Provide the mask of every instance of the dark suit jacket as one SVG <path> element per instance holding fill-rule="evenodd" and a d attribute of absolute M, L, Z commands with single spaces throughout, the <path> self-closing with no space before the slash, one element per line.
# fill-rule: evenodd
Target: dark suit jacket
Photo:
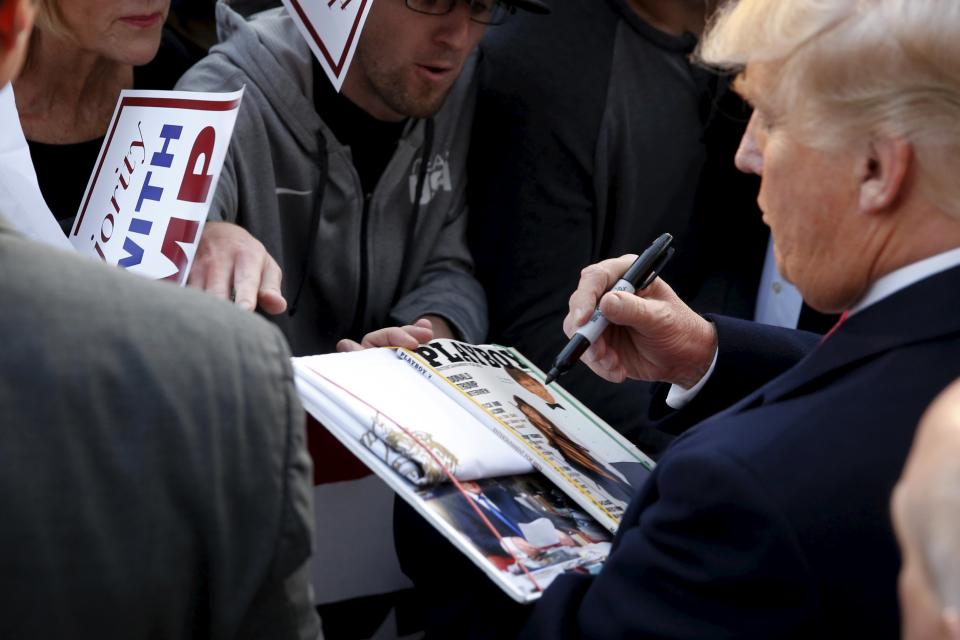
<path fill-rule="evenodd" d="M 320 632 L 309 586 L 311 507 L 310 463 L 304 445 L 303 412 L 294 391 L 288 349 L 278 331 L 260 318 L 202 294 L 120 272 L 93 259 L 73 256 L 21 239 L 0 222 L 0 334 L 5 338 L 0 357 L 0 639 L 134 638 L 317 638 Z"/>
<path fill-rule="evenodd" d="M 772 638 L 896 638 L 899 631 L 896 596 L 898 554 L 888 515 L 889 497 L 910 446 L 916 423 L 933 396 L 960 374 L 960 317 L 955 313 L 960 267 L 919 282 L 851 317 L 838 332 L 794 366 L 734 406 L 689 431 L 670 448 L 626 514 L 608 562 L 598 577 L 561 577 L 546 591 L 526 630 L 526 638 L 716 638 L 739 637 Z M 722 353 L 713 385 L 723 386 L 724 373 L 736 373 L 741 354 Z M 736 343 L 737 326 L 721 326 L 721 333 Z M 757 326 L 755 335 L 771 337 Z"/>

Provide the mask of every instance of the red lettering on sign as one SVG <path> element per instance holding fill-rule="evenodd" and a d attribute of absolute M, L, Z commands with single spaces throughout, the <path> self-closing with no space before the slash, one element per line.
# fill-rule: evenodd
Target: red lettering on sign
<path fill-rule="evenodd" d="M 213 178 L 208 172 L 215 143 L 216 136 L 214 127 L 207 127 L 199 133 L 190 153 L 178 196 L 178 200 L 198 203 L 202 203 L 206 201 Z M 197 162 L 202 154 L 204 158 L 203 165 L 200 173 L 194 173 Z"/>
<path fill-rule="evenodd" d="M 187 263 L 187 257 L 179 243 L 181 242 L 191 244 L 195 241 L 198 229 L 200 224 L 195 221 L 171 217 L 161 248 L 161 253 L 177 266 L 177 271 L 164 279 L 182 284 L 185 274 L 184 270 Z"/>

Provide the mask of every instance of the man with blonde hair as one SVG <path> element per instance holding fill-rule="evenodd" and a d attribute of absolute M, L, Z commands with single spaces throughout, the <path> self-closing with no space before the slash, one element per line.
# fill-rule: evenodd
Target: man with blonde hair
<path fill-rule="evenodd" d="M 891 507 L 893 519 L 903 558 L 900 574 L 900 597 L 903 640 L 960 640 L 960 380 L 940 395 L 924 416 L 903 474 L 894 493 Z"/>
<path fill-rule="evenodd" d="M 723 9 L 702 41 L 700 55 L 707 63 L 739 72 L 738 91 L 756 107 L 735 159 L 739 168 L 762 176 L 758 202 L 773 236 L 778 269 L 817 311 L 846 313 L 846 321 L 824 338 L 741 321 L 696 315 L 660 280 L 640 294 L 606 293 L 634 258 L 626 255 L 585 269 L 564 324 L 569 334 L 586 320 L 597 303 L 613 324 L 583 358 L 598 375 L 615 382 L 630 377 L 673 383 L 668 403 L 687 412 L 717 413 L 674 442 L 624 515 L 611 555 L 598 576 L 560 577 L 545 593 L 528 625 L 527 636 L 545 638 L 762 638 L 896 638 L 899 628 L 896 597 L 897 548 L 887 513 L 889 495 L 905 459 L 919 417 L 936 394 L 960 374 L 960 319 L 955 310 L 960 277 L 960 86 L 960 2 L 932 0 L 742 0 Z"/>

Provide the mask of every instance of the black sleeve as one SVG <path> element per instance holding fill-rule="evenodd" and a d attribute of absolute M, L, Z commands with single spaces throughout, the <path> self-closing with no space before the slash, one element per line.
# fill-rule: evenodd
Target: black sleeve
<path fill-rule="evenodd" d="M 820 342 L 819 334 L 772 326 L 730 317 L 708 314 L 704 316 L 716 325 L 718 336 L 718 359 L 713 374 L 708 382 L 689 405 L 678 411 L 673 410 L 665 403 L 670 384 L 659 384 L 651 403 L 650 420 L 667 433 L 678 435 L 707 418 L 727 408 L 796 364 Z"/>

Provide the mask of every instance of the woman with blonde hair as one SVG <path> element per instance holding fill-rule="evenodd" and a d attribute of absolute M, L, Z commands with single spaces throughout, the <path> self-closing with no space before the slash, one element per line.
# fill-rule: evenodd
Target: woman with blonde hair
<path fill-rule="evenodd" d="M 71 227 L 120 93 L 124 89 L 170 89 L 196 58 L 164 27 L 171 0 L 38 0 L 37 25 L 32 34 L 26 64 L 14 85 L 17 107 L 44 198 L 66 231 Z"/>

